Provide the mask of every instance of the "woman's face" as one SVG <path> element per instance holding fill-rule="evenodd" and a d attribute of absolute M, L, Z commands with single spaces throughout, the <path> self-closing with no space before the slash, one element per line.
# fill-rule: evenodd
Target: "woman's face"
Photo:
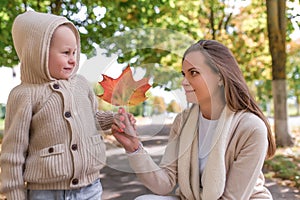
<path fill-rule="evenodd" d="M 219 86 L 220 79 L 220 75 L 212 70 L 206 63 L 204 55 L 198 51 L 194 51 L 196 52 L 191 52 L 187 54 L 183 62 L 182 67 L 182 73 L 184 77 L 183 82 L 182 80 L 182 85 L 185 91 L 187 101 L 190 103 L 194 103 L 203 104 L 212 102 L 212 98 L 216 98 L 220 97 L 221 90 Z"/>

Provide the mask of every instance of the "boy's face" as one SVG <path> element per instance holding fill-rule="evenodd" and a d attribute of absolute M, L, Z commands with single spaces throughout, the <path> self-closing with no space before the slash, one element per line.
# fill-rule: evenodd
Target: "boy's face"
<path fill-rule="evenodd" d="M 76 57 L 77 43 L 76 38 L 73 32 L 68 26 L 64 25 L 62 25 L 57 28 L 54 32 L 51 41 L 49 53 L 49 61 L 48 65 L 49 69 L 50 76 L 56 79 L 68 79 L 72 73 L 76 65 Z"/>

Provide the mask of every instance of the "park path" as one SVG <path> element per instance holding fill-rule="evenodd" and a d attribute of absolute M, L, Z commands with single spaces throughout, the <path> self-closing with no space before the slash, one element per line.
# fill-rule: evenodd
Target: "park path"
<path fill-rule="evenodd" d="M 111 137 L 111 140 L 107 142 L 107 166 L 102 169 L 101 174 L 101 181 L 104 189 L 103 200 L 133 200 L 137 196 L 151 192 L 140 183 L 130 168 L 124 151 Z M 146 150 L 150 153 L 155 162 L 159 163 L 160 160 L 165 148 L 167 141 L 170 128 L 170 124 L 166 122 L 158 120 L 156 123 L 148 122 L 137 126 L 140 134 L 140 137 Z M 300 193 L 297 189 L 279 185 L 277 181 L 273 180 L 267 179 L 265 184 L 272 193 L 274 200 L 300 200 Z"/>

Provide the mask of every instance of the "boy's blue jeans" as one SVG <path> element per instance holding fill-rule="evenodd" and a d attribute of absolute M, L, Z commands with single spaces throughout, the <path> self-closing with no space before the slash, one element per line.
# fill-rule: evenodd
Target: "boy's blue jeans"
<path fill-rule="evenodd" d="M 28 190 L 28 200 L 101 200 L 102 190 L 102 186 L 100 180 L 101 179 L 98 179 L 90 185 L 83 188 L 71 190 Z"/>

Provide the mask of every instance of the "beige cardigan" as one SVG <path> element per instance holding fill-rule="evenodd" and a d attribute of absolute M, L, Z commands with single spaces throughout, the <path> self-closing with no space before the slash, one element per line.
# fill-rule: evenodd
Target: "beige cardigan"
<path fill-rule="evenodd" d="M 233 113 L 226 107 L 223 111 L 216 129 L 217 133 L 213 140 L 214 148 L 210 154 L 202 176 L 201 177 L 201 182 L 204 188 L 200 188 L 200 182 L 198 156 L 198 119 L 199 111 L 198 106 L 194 105 L 191 109 L 187 109 L 176 117 L 171 130 L 168 144 L 165 153 L 159 166 L 156 165 L 144 149 L 135 154 L 129 154 L 129 161 L 131 166 L 143 184 L 156 194 L 165 195 L 170 194 L 177 185 L 176 193 L 181 199 L 192 200 L 208 200 L 225 199 L 236 200 L 259 199 L 273 199 L 270 193 L 264 186 L 264 178 L 261 170 L 263 165 L 267 150 L 268 145 L 267 136 L 267 130 L 262 120 L 253 114 L 245 112 Z"/>

